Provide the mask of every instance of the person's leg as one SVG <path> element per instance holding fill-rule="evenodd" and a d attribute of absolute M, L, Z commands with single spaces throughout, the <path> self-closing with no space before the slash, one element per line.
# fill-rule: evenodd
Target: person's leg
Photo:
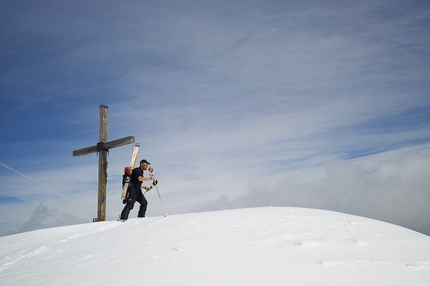
<path fill-rule="evenodd" d="M 148 202 L 147 201 L 143 194 L 140 191 L 137 196 L 137 200 L 140 204 L 139 212 L 138 213 L 138 217 L 145 217 Z"/>
<path fill-rule="evenodd" d="M 126 204 L 124 207 L 120 217 L 121 220 L 127 220 L 130 212 L 134 207 L 134 205 L 136 201 L 136 194 L 132 186 L 131 185 L 128 189 L 128 196 Z"/>

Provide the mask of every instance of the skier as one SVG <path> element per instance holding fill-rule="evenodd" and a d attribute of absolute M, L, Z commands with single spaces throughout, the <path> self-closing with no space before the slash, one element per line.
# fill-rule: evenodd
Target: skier
<path fill-rule="evenodd" d="M 138 217 L 145 217 L 148 202 L 142 193 L 141 188 L 146 190 L 150 190 L 152 188 L 142 185 L 142 181 L 151 181 L 156 180 L 155 176 L 153 175 L 146 177 L 143 176 L 144 171 L 148 170 L 150 163 L 145 159 L 140 160 L 140 166 L 132 170 L 131 179 L 127 192 L 128 194 L 126 201 L 126 205 L 121 213 L 120 220 L 127 220 L 130 212 L 133 208 L 136 201 L 140 202 L 140 209 L 139 207 Z"/>

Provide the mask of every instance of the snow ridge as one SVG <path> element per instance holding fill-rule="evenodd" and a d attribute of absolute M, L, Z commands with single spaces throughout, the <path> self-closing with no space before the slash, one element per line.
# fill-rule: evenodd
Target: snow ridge
<path fill-rule="evenodd" d="M 0 238 L 0 285 L 140 285 L 144 283 L 148 285 L 430 285 L 430 237 L 405 228 L 371 219 L 334 212 L 312 209 L 280 207 L 267 207 L 153 217 L 141 219 L 130 219 L 125 222 L 110 221 L 38 230 Z"/>

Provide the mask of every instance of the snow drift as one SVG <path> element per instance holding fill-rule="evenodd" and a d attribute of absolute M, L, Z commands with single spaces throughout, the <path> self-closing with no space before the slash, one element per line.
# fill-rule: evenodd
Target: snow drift
<path fill-rule="evenodd" d="M 166 217 L 132 218 L 125 222 L 110 221 L 38 230 L 0 238 L 0 285 L 296 285 L 430 285 L 430 237 L 398 226 L 366 218 L 322 210 L 280 207 L 269 207 L 176 215 Z"/>

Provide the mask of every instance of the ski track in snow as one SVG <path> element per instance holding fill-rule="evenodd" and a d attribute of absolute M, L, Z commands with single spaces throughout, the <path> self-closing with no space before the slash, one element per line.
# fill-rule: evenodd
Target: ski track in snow
<path fill-rule="evenodd" d="M 66 237 L 61 239 L 50 242 L 44 241 L 41 238 L 40 243 L 44 244 L 34 249 L 26 249 L 18 251 L 14 254 L 3 257 L 5 261 L 0 268 L 0 274 L 11 267 L 14 264 L 23 260 L 30 259 L 38 255 L 43 253 L 48 252 L 47 258 L 54 258 L 56 253 L 61 253 L 63 250 L 60 245 L 71 241 L 79 238 L 84 239 L 89 236 L 93 234 L 108 230 L 120 224 L 120 222 L 108 222 L 95 228 L 88 232 L 78 233 L 74 232 L 66 235 Z M 34 233 L 40 232 L 43 233 L 44 231 L 43 229 L 34 231 Z M 66 231 L 68 227 L 59 227 L 58 230 L 65 229 Z M 71 229 L 75 228 L 80 229 L 80 227 L 72 226 Z M 22 236 L 26 236 L 25 232 Z M 20 234 L 15 235 L 20 237 Z M 88 255 L 84 257 L 89 257 Z"/>
<path fill-rule="evenodd" d="M 326 211 L 295 208 L 257 208 L 137 219 L 130 219 L 125 222 L 111 221 L 33 231 L 0 238 L 0 285 L 7 285 L 121 285 L 125 284 L 142 285 L 142 274 L 149 285 L 430 285 L 430 237 L 393 225 L 365 218 Z M 141 271 L 129 271 L 131 266 L 138 267 Z M 114 273 L 127 273 L 121 276 Z"/>

